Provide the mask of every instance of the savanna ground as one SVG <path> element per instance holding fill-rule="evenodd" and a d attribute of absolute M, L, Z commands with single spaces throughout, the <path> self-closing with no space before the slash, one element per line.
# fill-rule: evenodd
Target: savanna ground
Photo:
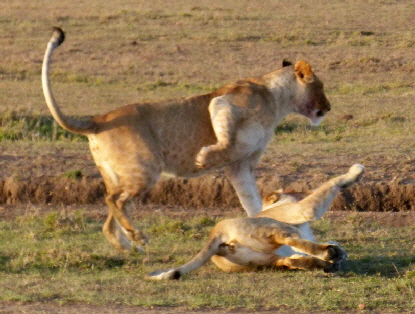
<path fill-rule="evenodd" d="M 260 1 L 120 1 L 15 1 L 1 2 L 0 30 L 1 50 L 0 77 L 0 220 L 0 313 L 139 313 L 209 311 L 214 313 L 268 311 L 295 313 L 352 312 L 394 313 L 415 311 L 415 215 L 414 98 L 415 44 L 413 20 L 415 5 L 412 0 L 392 1 Z M 276 131 L 276 135 L 259 166 L 257 174 L 262 190 L 284 186 L 302 190 L 312 188 L 357 162 L 366 166 L 367 172 L 360 184 L 336 200 L 332 212 L 314 225 L 321 241 L 336 239 L 349 251 L 349 268 L 333 277 L 316 272 L 293 272 L 271 271 L 242 274 L 226 274 L 208 265 L 177 282 L 161 283 L 142 280 L 147 272 L 185 262 L 199 250 L 214 222 L 224 218 L 244 215 L 221 172 L 200 180 L 162 182 L 134 214 L 136 221 L 152 238 L 147 255 L 116 253 L 105 241 L 100 231 L 107 211 L 102 201 L 103 187 L 84 139 L 64 133 L 51 122 L 40 88 L 40 72 L 43 53 L 51 34 L 51 25 L 61 26 L 67 33 L 67 42 L 55 52 L 52 77 L 55 94 L 65 113 L 77 116 L 98 114 L 127 103 L 204 93 L 239 78 L 263 74 L 279 67 L 282 59 L 307 60 L 324 83 L 333 108 L 320 127 L 310 128 L 304 118 L 289 116 Z"/>

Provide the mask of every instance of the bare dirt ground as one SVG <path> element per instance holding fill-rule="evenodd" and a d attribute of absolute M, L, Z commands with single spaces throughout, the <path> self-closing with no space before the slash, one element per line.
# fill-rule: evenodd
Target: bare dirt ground
<path fill-rule="evenodd" d="M 302 158 L 301 154 L 278 154 L 274 152 L 277 143 L 268 151 L 257 169 L 257 177 L 260 188 L 264 194 L 278 188 L 300 191 L 306 191 L 314 188 L 331 177 L 345 172 L 355 162 L 363 163 L 366 167 L 366 173 L 360 184 L 344 192 L 333 204 L 333 210 L 384 211 L 414 210 L 415 200 L 413 196 L 415 192 L 415 164 L 410 156 L 397 158 L 380 154 L 361 155 L 357 156 L 351 152 L 342 156 L 317 152 L 313 155 Z M 56 146 L 50 144 L 35 148 L 30 145 L 20 145 L 16 147 L 6 145 L 0 158 L 0 204 L 17 204 L 21 203 L 44 204 L 103 204 L 105 189 L 99 173 L 90 155 L 87 143 L 78 143 L 74 149 L 64 149 L 62 145 Z M 165 179 L 158 183 L 144 200 L 144 204 L 179 206 L 185 206 L 194 208 L 211 207 L 238 207 L 239 203 L 231 186 L 221 172 L 194 179 Z M 73 170 L 80 170 L 79 178 L 68 175 Z"/>

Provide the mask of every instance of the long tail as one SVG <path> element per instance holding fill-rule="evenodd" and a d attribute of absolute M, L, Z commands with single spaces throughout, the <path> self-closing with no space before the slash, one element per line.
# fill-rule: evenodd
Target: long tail
<path fill-rule="evenodd" d="M 147 279 L 155 280 L 174 279 L 179 279 L 182 275 L 190 272 L 199 268 L 209 261 L 212 256 L 218 253 L 219 247 L 223 240 L 219 237 L 211 238 L 204 248 L 191 260 L 185 264 L 179 267 L 171 269 L 156 271 L 151 273 L 146 276 Z"/>
<path fill-rule="evenodd" d="M 58 123 L 61 127 L 70 132 L 86 135 L 94 133 L 95 124 L 92 119 L 86 121 L 78 120 L 67 117 L 62 113 L 57 104 L 55 100 L 51 89 L 49 77 L 49 71 L 53 50 L 62 44 L 65 38 L 64 32 L 58 27 L 54 27 L 54 31 L 52 37 L 48 43 L 45 53 L 43 61 L 42 72 L 42 85 L 45 99 L 48 107 L 53 117 Z"/>

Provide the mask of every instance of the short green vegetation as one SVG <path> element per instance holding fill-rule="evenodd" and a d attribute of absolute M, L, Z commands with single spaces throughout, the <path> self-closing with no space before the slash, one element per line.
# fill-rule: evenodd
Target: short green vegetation
<path fill-rule="evenodd" d="M 332 109 L 319 127 L 310 127 L 304 118 L 290 114 L 275 130 L 276 135 L 263 159 L 268 169 L 293 180 L 298 180 L 306 166 L 312 174 L 321 174 L 323 165 L 328 176 L 358 161 L 368 167 L 367 177 L 379 182 L 413 182 L 415 141 L 414 79 L 415 67 L 413 20 L 414 0 L 386 1 L 249 1 L 201 0 L 197 1 L 136 1 L 133 6 L 125 1 L 31 1 L 2 1 L 0 21 L 1 54 L 0 71 L 0 150 L 2 167 L 25 154 L 30 157 L 22 171 L 37 157 L 41 160 L 52 150 L 57 156 L 68 152 L 88 155 L 86 138 L 63 131 L 51 118 L 42 94 L 40 79 L 42 58 L 53 24 L 62 27 L 67 32 L 67 40 L 54 54 L 51 72 L 51 81 L 56 99 L 65 114 L 76 117 L 101 114 L 127 104 L 207 93 L 227 83 L 244 77 L 261 75 L 279 68 L 284 58 L 292 61 L 307 60 L 324 83 Z M 225 274 L 210 264 L 176 282 L 150 282 L 143 279 L 146 273 L 186 262 L 201 248 L 217 218 L 203 215 L 185 219 L 149 214 L 137 223 L 152 237 L 147 255 L 117 253 L 108 245 L 101 231 L 103 221 L 90 218 L 84 210 L 63 211 L 42 215 L 27 214 L 10 221 L 0 221 L 0 302 L 11 301 L 106 304 L 182 306 L 192 308 L 270 308 L 312 310 L 357 311 L 360 304 L 366 310 L 397 312 L 415 312 L 415 227 L 406 225 L 397 227 L 354 213 L 341 218 L 324 219 L 316 223 L 321 241 L 336 239 L 349 251 L 349 268 L 340 274 L 328 275 L 319 272 L 269 271 L 240 274 Z M 83 167 L 70 163 L 67 170 L 57 169 L 60 176 L 76 179 L 87 173 Z M 21 174 L 17 166 L 11 173 Z"/>
<path fill-rule="evenodd" d="M 185 262 L 194 256 L 203 245 L 212 226 L 218 218 L 197 215 L 185 220 L 153 214 L 145 217 L 139 223 L 152 238 L 146 255 L 136 253 L 120 254 L 113 250 L 101 234 L 101 222 L 88 217 L 85 210 L 76 210 L 69 213 L 53 212 L 42 217 L 29 214 L 17 217 L 13 222 L 0 222 L 0 301 L 56 301 L 60 303 L 73 302 L 86 302 L 94 304 L 119 303 L 129 305 L 156 306 L 182 306 L 190 308 L 207 307 L 238 308 L 273 308 L 278 307 L 303 310 L 356 310 L 359 304 L 364 304 L 366 309 L 396 311 L 402 310 L 415 311 L 415 226 L 405 226 L 398 228 L 367 219 L 359 213 L 352 213 L 342 218 L 330 218 L 321 220 L 314 225 L 321 241 L 336 240 L 346 248 L 349 254 L 348 269 L 333 276 L 319 272 L 268 270 L 259 272 L 228 274 L 219 270 L 211 263 L 177 281 L 167 282 L 152 282 L 144 279 L 145 274 L 156 269 L 165 269 Z"/>

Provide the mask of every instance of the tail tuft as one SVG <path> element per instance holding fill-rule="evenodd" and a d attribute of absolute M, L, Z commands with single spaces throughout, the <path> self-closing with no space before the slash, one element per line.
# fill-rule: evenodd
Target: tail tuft
<path fill-rule="evenodd" d="M 150 273 L 146 276 L 146 279 L 155 280 L 176 280 L 180 279 L 181 275 L 180 271 L 179 271 L 175 269 L 170 269 L 168 270 L 164 270 L 154 271 Z"/>
<path fill-rule="evenodd" d="M 55 45 L 55 47 L 57 47 L 61 45 L 64 42 L 65 38 L 65 34 L 61 28 L 57 27 L 53 27 L 53 35 L 51 39 L 51 43 L 52 41 Z"/>

